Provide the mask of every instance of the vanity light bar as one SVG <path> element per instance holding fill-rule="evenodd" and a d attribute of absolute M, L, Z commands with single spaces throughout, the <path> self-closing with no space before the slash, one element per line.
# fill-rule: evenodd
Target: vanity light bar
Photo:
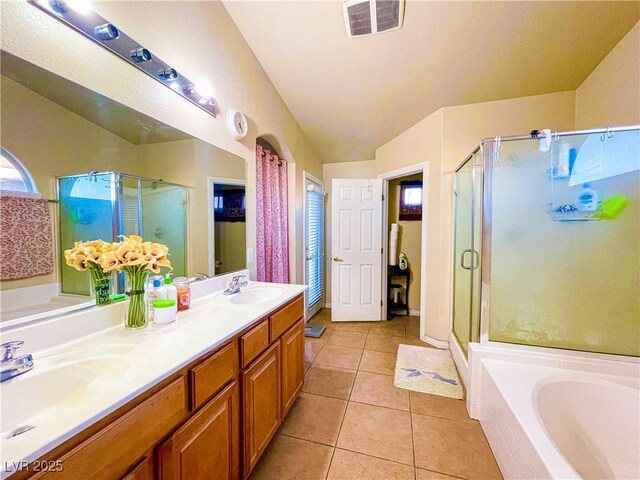
<path fill-rule="evenodd" d="M 31 4 L 86 36 L 175 92 L 209 114 L 216 116 L 216 103 L 213 96 L 199 93 L 195 83 L 178 72 L 168 64 L 164 62 L 108 21 L 88 8 L 79 9 L 75 6 L 83 0 L 28 0 Z"/>

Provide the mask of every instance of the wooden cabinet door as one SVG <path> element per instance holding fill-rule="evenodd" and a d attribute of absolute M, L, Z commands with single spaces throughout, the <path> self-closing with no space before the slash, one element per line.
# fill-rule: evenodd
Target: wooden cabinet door
<path fill-rule="evenodd" d="M 234 480 L 240 478 L 240 410 L 239 387 L 237 382 L 233 382 L 215 397 L 207 403 L 188 421 L 173 434 L 159 449 L 159 479 L 164 480 L 191 480 L 196 479 L 219 480 Z"/>
<path fill-rule="evenodd" d="M 152 455 L 148 455 L 138 462 L 121 480 L 154 480 L 154 468 L 153 457 Z"/>
<path fill-rule="evenodd" d="M 243 440 L 244 464 L 243 477 L 247 477 L 255 465 L 277 429 L 281 420 L 281 375 L 280 342 L 276 342 L 242 374 L 243 400 Z"/>
<path fill-rule="evenodd" d="M 282 417 L 284 417 L 291 407 L 296 399 L 302 388 L 304 379 L 304 319 L 302 319 L 289 330 L 281 337 L 282 365 L 281 390 L 282 388 Z"/>

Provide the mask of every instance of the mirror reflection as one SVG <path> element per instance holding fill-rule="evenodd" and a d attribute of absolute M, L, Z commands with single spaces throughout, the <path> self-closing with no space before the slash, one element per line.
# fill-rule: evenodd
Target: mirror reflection
<path fill-rule="evenodd" d="M 63 253 L 77 241 L 102 240 L 117 241 L 119 235 L 140 235 L 144 240 L 168 245 L 173 275 L 196 279 L 246 268 L 245 183 L 246 179 L 244 159 L 188 135 L 172 127 L 2 51 L 1 97 L 3 112 L 1 120 L 0 194 L 2 203 L 0 265 L 1 320 L 14 322 L 32 319 L 90 306 L 95 303 L 87 271 L 79 271 L 66 264 Z M 124 278 L 115 278 L 112 293 L 124 292 Z"/>

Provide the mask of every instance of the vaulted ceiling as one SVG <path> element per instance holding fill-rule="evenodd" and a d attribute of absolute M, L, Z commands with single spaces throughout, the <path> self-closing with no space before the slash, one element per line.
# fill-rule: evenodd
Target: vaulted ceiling
<path fill-rule="evenodd" d="M 375 149 L 441 107 L 576 89 L 589 74 L 640 18 L 640 2 L 586 1 L 407 1 L 403 29 L 374 36 L 349 39 L 346 34 L 341 1 L 225 1 L 225 6 L 303 130 L 326 163 L 373 159 Z"/>

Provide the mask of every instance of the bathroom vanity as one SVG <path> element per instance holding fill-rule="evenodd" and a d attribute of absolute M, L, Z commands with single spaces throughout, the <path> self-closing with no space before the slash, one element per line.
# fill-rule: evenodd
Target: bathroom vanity
<path fill-rule="evenodd" d="M 107 373 L 103 383 L 97 370 L 75 406 L 72 400 L 74 392 L 69 391 L 66 411 L 13 438 L 2 437 L 3 478 L 109 479 L 191 479 L 200 478 L 233 479 L 248 477 L 302 389 L 304 374 L 304 286 L 252 283 L 237 297 L 214 293 L 195 300 L 190 310 L 181 314 L 173 326 L 152 326 L 141 332 L 131 332 L 118 325 L 35 355 L 35 370 L 2 384 L 3 400 L 19 394 L 20 382 L 35 387 L 40 382 L 43 397 L 56 386 L 48 384 L 47 374 L 53 371 L 63 371 L 74 377 L 74 368 L 89 368 L 99 358 L 107 362 L 95 364 L 98 369 L 120 369 L 120 360 L 125 359 L 129 365 L 111 379 Z M 30 418 L 44 418 L 35 411 Z"/>

